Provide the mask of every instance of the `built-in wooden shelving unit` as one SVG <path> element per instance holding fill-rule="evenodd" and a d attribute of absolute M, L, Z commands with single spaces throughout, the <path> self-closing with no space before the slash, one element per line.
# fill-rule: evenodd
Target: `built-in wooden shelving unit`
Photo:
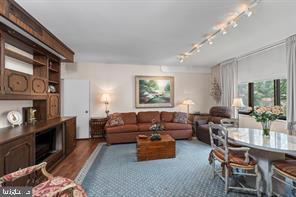
<path fill-rule="evenodd" d="M 0 22 L 0 100 L 33 100 L 33 108 L 37 109 L 36 117 L 37 121 L 35 125 L 26 125 L 13 128 L 0 129 L 0 177 L 15 171 L 43 161 L 47 161 L 49 169 L 53 167 L 72 151 L 75 146 L 76 130 L 76 117 L 66 118 L 60 118 L 60 64 L 62 60 L 65 61 L 73 62 L 74 52 L 65 45 L 13 0 L 0 0 L 0 15 L 2 19 Z M 24 186 L 29 183 L 37 183 L 34 175 L 31 177 L 26 176 L 12 183 L 13 186 Z M 53 148 L 47 149 L 45 154 L 40 152 L 41 148 L 46 147 L 52 147 L 48 144 L 53 144 Z M 48 138 L 54 138 L 51 143 L 44 143 L 51 140 Z"/>

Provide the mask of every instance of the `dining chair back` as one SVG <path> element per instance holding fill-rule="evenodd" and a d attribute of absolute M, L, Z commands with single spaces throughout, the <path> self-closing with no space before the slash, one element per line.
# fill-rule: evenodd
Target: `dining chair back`
<path fill-rule="evenodd" d="M 250 148 L 246 147 L 233 147 L 229 144 L 228 137 L 228 129 L 221 124 L 215 124 L 210 121 L 209 127 L 211 146 L 212 149 L 209 156 L 209 161 L 212 167 L 213 177 L 214 178 L 216 174 L 223 180 L 225 181 L 225 193 L 227 194 L 230 189 L 235 190 L 251 192 L 255 192 L 259 197 L 261 194 L 260 190 L 261 182 L 261 175 L 258 169 L 257 163 L 249 154 Z M 231 186 L 229 183 L 230 179 L 238 176 L 243 177 L 243 178 L 247 176 L 256 177 L 256 182 L 255 187 L 251 187 L 239 181 L 238 182 L 239 186 Z M 216 168 L 215 161 L 219 162 L 221 167 Z"/>

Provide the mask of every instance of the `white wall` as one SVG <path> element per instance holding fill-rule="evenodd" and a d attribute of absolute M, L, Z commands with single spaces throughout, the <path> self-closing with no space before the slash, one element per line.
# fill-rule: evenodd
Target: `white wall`
<path fill-rule="evenodd" d="M 162 72 L 160 66 L 136 65 L 119 65 L 95 63 L 79 63 L 77 64 L 67 64 L 62 66 L 62 78 L 67 79 L 86 79 L 90 80 L 91 87 L 90 98 L 90 110 L 91 116 L 105 116 L 104 105 L 100 100 L 103 93 L 110 93 L 111 97 L 110 110 L 111 112 L 119 112 L 138 111 L 151 110 L 186 111 L 185 106 L 179 104 L 186 98 L 190 98 L 197 104 L 192 106 L 191 107 L 191 112 L 197 111 L 208 112 L 209 109 L 213 102 L 209 95 L 210 81 L 210 74 L 186 73 L 172 73 Z M 135 109 L 135 75 L 160 76 L 175 76 L 175 108 L 141 109 Z"/>
<path fill-rule="evenodd" d="M 18 111 L 21 113 L 22 113 L 22 107 L 32 107 L 33 105 L 32 101 L 18 101 L 20 100 L 15 101 L 11 101 L 1 100 L 0 103 L 0 128 L 7 127 L 10 125 L 7 120 L 6 117 L 8 112 L 13 110 Z"/>

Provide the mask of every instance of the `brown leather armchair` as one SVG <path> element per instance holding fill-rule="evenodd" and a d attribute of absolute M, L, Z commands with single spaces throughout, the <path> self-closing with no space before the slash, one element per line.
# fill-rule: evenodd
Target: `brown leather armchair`
<path fill-rule="evenodd" d="M 196 133 L 198 140 L 199 140 L 205 143 L 210 144 L 209 126 L 208 123 L 211 122 L 215 123 L 216 124 L 220 124 L 221 119 L 226 118 L 230 118 L 231 116 L 231 108 L 224 106 L 215 106 L 211 108 L 209 112 L 209 118 L 206 120 L 199 120 L 195 122 Z"/>

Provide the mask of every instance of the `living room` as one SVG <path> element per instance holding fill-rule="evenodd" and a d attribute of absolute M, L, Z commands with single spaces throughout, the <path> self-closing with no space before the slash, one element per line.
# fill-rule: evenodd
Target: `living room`
<path fill-rule="evenodd" d="M 232 196 L 296 196 L 296 96 L 295 92 L 296 66 L 296 26 L 293 27 L 296 4 L 293 0 L 277 1 L 262 0 L 194 1 L 161 0 L 157 1 L 113 0 L 69 0 L 65 1 L 51 0 L 1 0 L 0 5 L 0 147 L 0 184 L 3 195 L 10 196 L 13 192 L 29 196 Z"/>

